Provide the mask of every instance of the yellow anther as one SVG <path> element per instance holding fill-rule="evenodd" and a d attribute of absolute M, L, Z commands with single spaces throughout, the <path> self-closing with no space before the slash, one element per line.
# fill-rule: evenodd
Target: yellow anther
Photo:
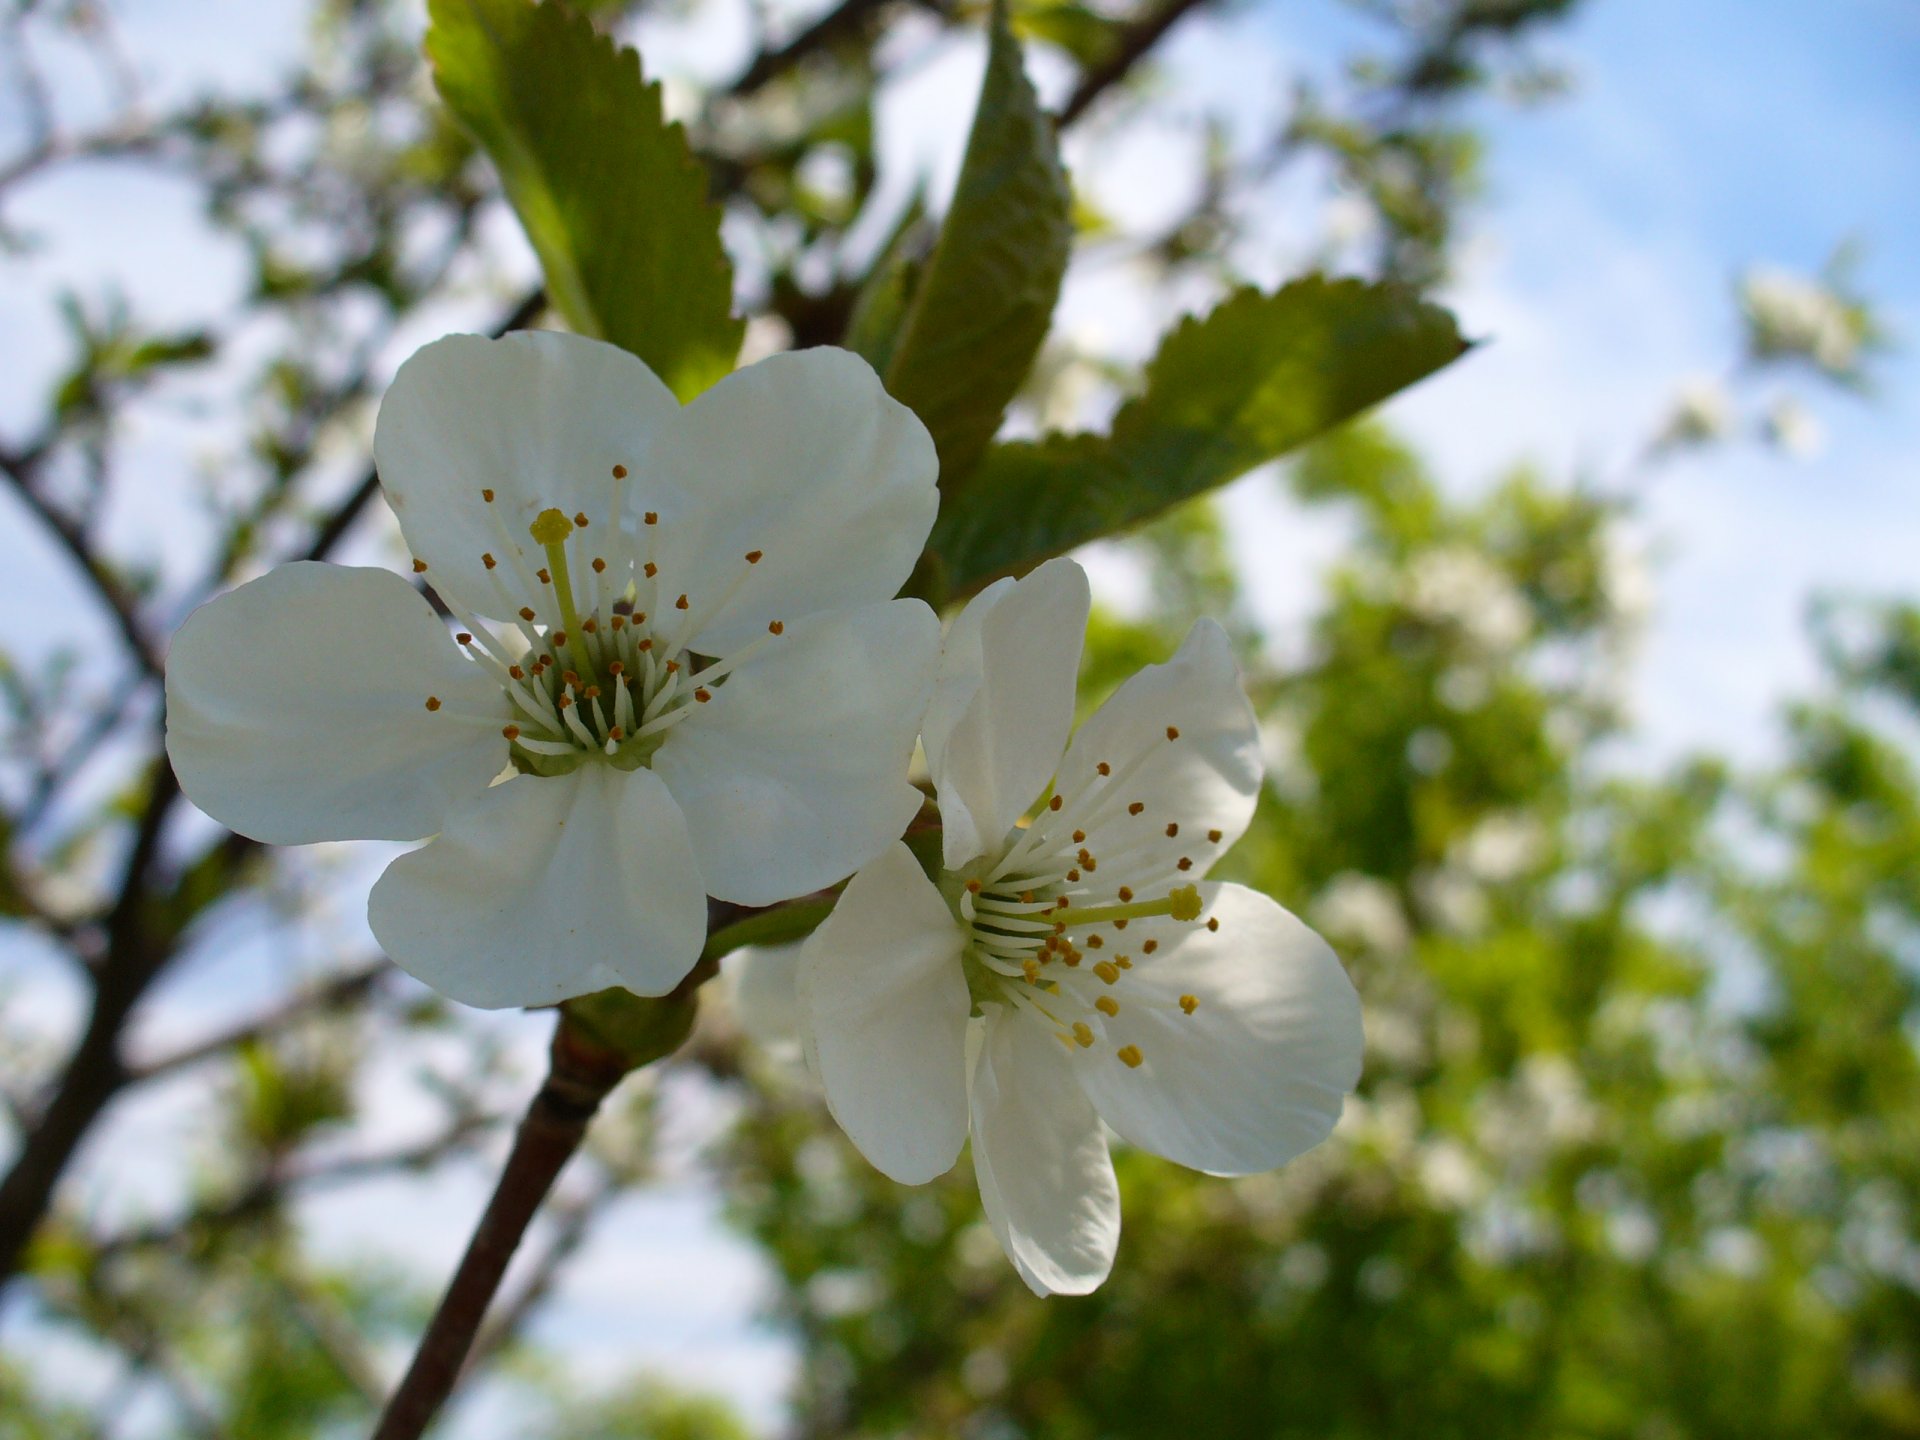
<path fill-rule="evenodd" d="M 1086 943 L 1087 947 L 1091 949 L 1099 949 L 1104 947 L 1104 938 L 1098 934 L 1093 934 L 1087 938 Z"/>
<path fill-rule="evenodd" d="M 1124 971 L 1132 968 L 1132 963 L 1130 955 L 1120 954 L 1114 957 L 1114 962 L 1118 968 Z"/>
<path fill-rule="evenodd" d="M 556 545 L 565 541 L 572 532 L 573 526 L 566 514 L 555 507 L 541 511 L 528 528 L 531 537 L 542 546 Z"/>
<path fill-rule="evenodd" d="M 1076 1022 L 1073 1026 L 1073 1037 L 1082 1048 L 1090 1048 L 1095 1042 L 1095 1036 L 1090 1027 L 1084 1022 Z"/>
<path fill-rule="evenodd" d="M 1093 965 L 1094 972 L 1104 983 L 1111 985 L 1117 982 L 1121 972 L 1117 966 L 1108 961 L 1103 960 Z"/>
<path fill-rule="evenodd" d="M 1120 1048 L 1116 1053 L 1118 1058 L 1130 1068 L 1137 1068 L 1143 1063 L 1144 1057 L 1138 1046 L 1130 1044 Z"/>
<path fill-rule="evenodd" d="M 1040 962 L 1031 958 L 1022 961 L 1022 969 L 1024 977 L 1028 983 L 1036 983 L 1040 975 Z"/>
<path fill-rule="evenodd" d="M 1184 994 L 1179 997 L 1179 1006 L 1185 1014 L 1192 1015 L 1198 1007 L 1199 1002 L 1198 997 L 1192 994 Z"/>
<path fill-rule="evenodd" d="M 1190 921 L 1198 918 L 1202 908 L 1202 901 L 1196 886 L 1188 885 L 1175 890 L 1168 896 L 1172 907 L 1168 913 L 1177 921 Z M 1209 927 L 1217 929 L 1217 924 Z"/>
<path fill-rule="evenodd" d="M 1120 1006 L 1109 996 L 1103 996 L 1097 998 L 1094 1003 L 1096 1009 L 1110 1018 L 1118 1015 Z"/>

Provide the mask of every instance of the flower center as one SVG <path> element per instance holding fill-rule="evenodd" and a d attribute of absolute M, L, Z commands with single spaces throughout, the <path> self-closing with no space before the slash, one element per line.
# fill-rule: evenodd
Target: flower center
<path fill-rule="evenodd" d="M 1034 1016 L 1076 1053 L 1114 1040 L 1134 953 L 1151 956 L 1161 943 L 1158 937 L 1125 935 L 1131 922 L 1164 917 L 1184 925 L 1202 922 L 1203 899 L 1191 882 L 1146 895 L 1147 877 L 1192 870 L 1193 860 L 1181 853 L 1180 825 L 1151 816 L 1144 801 L 1126 799 L 1128 783 L 1149 757 L 1144 753 L 1118 771 L 1103 761 L 1076 794 L 1057 793 L 1030 823 L 1011 832 L 996 858 L 974 865 L 955 896 L 955 908 L 968 932 L 965 969 L 974 1001 L 999 1003 Z M 1130 1068 L 1139 1068 L 1146 1058 L 1137 1042 L 1114 1045 L 1112 1055 Z M 1097 831 L 1106 850 L 1107 873 L 1101 874 L 1102 857 L 1089 848 L 1089 834 Z M 1165 1002 L 1139 994 L 1124 997 L 1125 1006 L 1159 1007 Z M 1194 1015 L 1200 1000 L 1186 993 L 1176 1001 L 1182 1014 Z M 1225 837 L 1215 829 L 1206 836 L 1216 846 Z M 1168 742 L 1178 741 L 1178 729 L 1167 727 Z M 1203 921 L 1217 932 L 1218 918 Z"/>
<path fill-rule="evenodd" d="M 763 558 L 759 549 L 745 553 L 736 572 L 676 591 L 656 554 L 659 514 L 646 511 L 633 536 L 614 531 L 600 547 L 583 540 L 590 517 L 550 508 L 540 512 L 527 529 L 547 563 L 532 569 L 496 513 L 492 514 L 506 566 L 490 550 L 479 558 L 512 613 L 524 650 L 509 647 L 484 624 L 447 602 L 464 627 L 455 639 L 499 681 L 515 712 L 501 732 L 511 743 L 511 760 L 525 774 L 563 775 L 591 758 L 627 770 L 647 766 L 673 729 L 715 697 L 734 670 L 785 631 L 782 621 L 770 621 L 766 633 L 721 657 L 695 653 L 689 645 Z M 624 513 L 625 466 L 615 466 L 613 514 Z M 482 499 L 492 511 L 495 493 L 483 489 Z M 443 710 L 438 697 L 428 697 L 429 710 Z"/>

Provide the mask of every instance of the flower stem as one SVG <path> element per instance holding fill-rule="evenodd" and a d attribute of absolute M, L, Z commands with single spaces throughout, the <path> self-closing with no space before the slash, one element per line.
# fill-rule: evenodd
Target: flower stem
<path fill-rule="evenodd" d="M 627 1057 L 592 1043 L 563 1015 L 554 1035 L 549 1074 L 521 1122 L 501 1177 L 439 1306 L 420 1341 L 408 1371 L 385 1409 L 372 1440 L 416 1440 L 439 1412 L 458 1379 L 486 1311 L 522 1237 L 561 1169 L 579 1146 L 601 1102 L 633 1065 Z"/>

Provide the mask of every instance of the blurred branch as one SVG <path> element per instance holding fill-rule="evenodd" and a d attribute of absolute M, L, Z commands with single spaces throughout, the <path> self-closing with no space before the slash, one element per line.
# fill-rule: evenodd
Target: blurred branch
<path fill-rule="evenodd" d="M 299 1166 L 272 1166 L 226 1198 L 160 1224 L 141 1227 L 102 1239 L 96 1247 L 96 1259 L 102 1260 L 133 1251 L 177 1244 L 183 1237 L 201 1234 L 270 1212 L 291 1193 L 333 1186 L 393 1172 L 421 1169 L 453 1155 L 494 1123 L 495 1117 L 478 1109 L 461 1111 L 439 1134 L 395 1148 L 315 1161 Z"/>
<path fill-rule="evenodd" d="M 890 0 L 844 0 L 783 45 L 761 50 L 723 93 L 732 98 L 748 97 L 813 54 L 831 47 L 842 39 L 858 34 Z"/>
<path fill-rule="evenodd" d="M 162 670 L 159 653 L 148 638 L 139 619 L 136 602 L 98 556 L 80 525 L 53 505 L 40 487 L 37 472 L 49 450 L 44 442 L 22 452 L 0 451 L 0 476 L 4 478 L 29 511 L 43 524 L 86 576 L 98 599 L 111 615 L 137 665 L 146 677 L 157 678 Z"/>
<path fill-rule="evenodd" d="M 362 962 L 300 992 L 266 1012 L 152 1060 L 127 1065 L 127 1084 L 138 1084 L 219 1056 L 245 1043 L 267 1038 L 316 1011 L 342 1008 L 361 998 L 392 965 L 383 956 Z"/>
<path fill-rule="evenodd" d="M 1062 129 L 1075 122 L 1095 101 L 1128 76 L 1179 20 L 1206 0 L 1171 0 L 1123 28 L 1109 57 L 1085 73 L 1055 119 Z"/>

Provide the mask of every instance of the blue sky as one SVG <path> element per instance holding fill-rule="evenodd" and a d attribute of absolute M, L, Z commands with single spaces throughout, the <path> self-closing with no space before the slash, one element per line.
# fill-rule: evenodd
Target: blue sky
<path fill-rule="evenodd" d="M 1752 261 L 1811 271 L 1846 236 L 1866 246 L 1859 277 L 1903 347 L 1882 363 L 1873 400 L 1810 391 L 1829 440 L 1817 458 L 1792 462 L 1750 443 L 1671 467 L 1643 489 L 1638 539 L 1653 557 L 1657 603 L 1631 693 L 1643 726 L 1632 759 L 1652 764 L 1699 745 L 1765 755 L 1777 703 L 1813 680 L 1800 615 L 1816 589 L 1916 590 L 1920 435 L 1920 251 L 1920 7 L 1896 0 L 1595 0 L 1544 48 L 1575 75 L 1571 97 L 1524 113 L 1487 105 L 1488 197 L 1473 221 L 1452 298 L 1484 348 L 1388 408 L 1386 417 L 1420 442 L 1451 485 L 1472 490 L 1517 460 L 1614 485 L 1684 375 L 1726 371 L 1737 341 L 1731 278 Z M 611 1366 L 650 1358 L 685 1374 L 689 1367 L 770 1418 L 788 1364 L 782 1346 L 749 1321 L 759 1286 L 756 1262 L 719 1229 L 713 1196 L 689 1183 L 634 1199 L 579 1264 L 544 1327 Z M 45 298 L 54 274 L 116 275 L 164 314 L 217 297 L 239 270 L 197 247 L 191 214 L 169 187 L 98 172 L 24 196 L 20 215 L 79 251 L 73 260 L 0 271 L 0 320 L 13 354 L 0 372 L 0 426 L 21 414 L 24 385 L 54 359 Z M 1270 0 L 1176 32 L 1169 79 L 1180 96 L 1232 94 L 1252 112 L 1273 109 L 1295 64 L 1324 67 L 1338 39 L 1367 33 L 1369 23 L 1330 0 Z M 223 0 L 125 4 L 130 48 L 157 77 L 186 73 L 236 86 L 299 47 L 296 6 Z M 1226 498 L 1257 597 L 1282 628 L 1303 617 L 1340 529 L 1291 509 L 1270 476 L 1254 476 Z M 891 183 L 903 194 L 923 165 L 950 177 L 979 65 L 978 46 L 958 45 L 889 104 Z M 429 1195 L 413 1190 L 315 1212 L 327 1243 L 450 1260 L 444 1214 L 476 1203 L 485 1178 L 473 1173 Z M 0 510 L 0 566 L 44 603 L 39 630 L 58 639 L 94 633 L 61 563 L 10 510 Z M 735 16 L 699 36 L 675 38 L 650 57 L 658 70 L 724 75 L 737 66 L 743 31 Z M 175 988 L 161 1018 L 197 1030 L 214 1004 L 229 1002 L 252 951 L 238 949 Z M 1092 291 L 1075 316 L 1121 352 L 1144 351 L 1168 304 L 1103 309 Z M 114 1136 L 160 1153 L 191 1141 L 180 1105 L 161 1100 L 155 1114 L 118 1120 Z M 160 474 L 191 475 L 187 442 L 161 431 L 151 436 Z M 713 1299 L 688 1330 L 675 1293 L 705 1275 Z M 51 972 L 11 945 L 0 951 L 8 979 Z M 512 1017 L 532 1063 L 545 1021 Z M 1134 152 L 1134 177 L 1152 156 L 1179 150 L 1165 136 Z M 343 929 L 360 933 L 352 883 L 339 902 Z M 1158 199 L 1140 192 L 1114 201 L 1151 212 Z M 49 980 L 48 1015 L 72 1007 Z M 1039 62 L 1043 87 L 1066 78 Z"/>

